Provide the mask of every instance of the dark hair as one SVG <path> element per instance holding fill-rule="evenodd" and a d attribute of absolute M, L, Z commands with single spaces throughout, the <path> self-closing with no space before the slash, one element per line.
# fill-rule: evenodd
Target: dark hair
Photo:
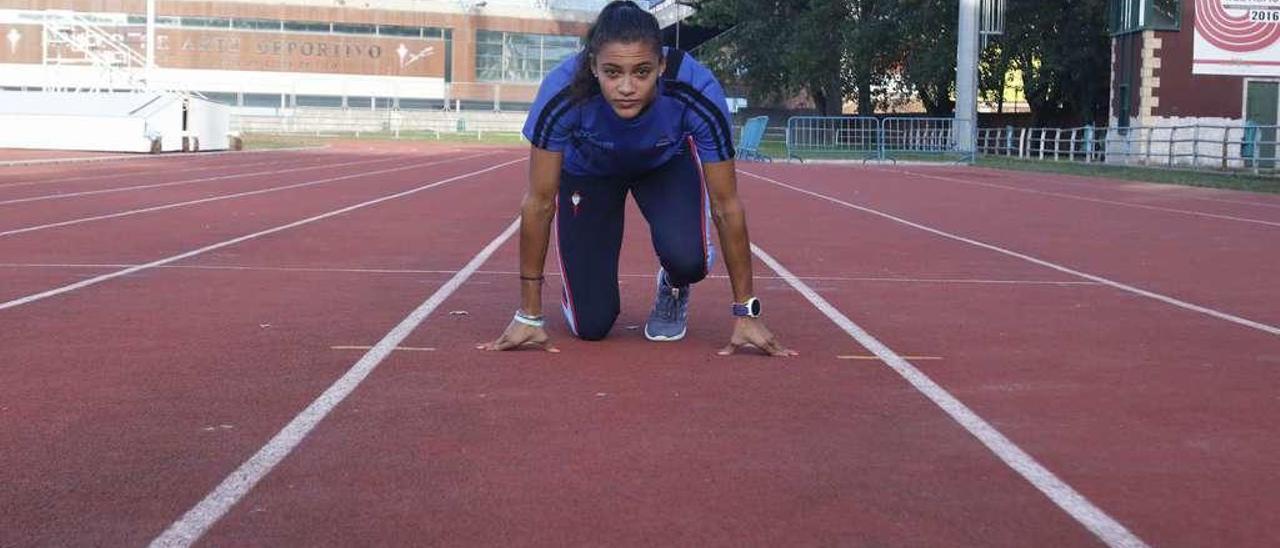
<path fill-rule="evenodd" d="M 585 47 L 580 57 L 571 86 L 571 95 L 575 101 L 583 101 L 601 92 L 599 84 L 591 69 L 595 57 L 604 45 L 616 42 L 627 43 L 644 42 L 651 46 L 658 56 L 662 56 L 662 34 L 656 18 L 631 0 L 614 0 L 604 7 L 585 36 Z"/>

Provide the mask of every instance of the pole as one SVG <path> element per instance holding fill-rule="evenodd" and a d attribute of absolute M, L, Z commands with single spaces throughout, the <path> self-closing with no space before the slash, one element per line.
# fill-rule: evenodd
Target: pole
<path fill-rule="evenodd" d="M 957 99 L 955 113 L 955 126 L 957 145 L 960 151 L 968 153 L 976 160 L 978 68 L 977 59 L 979 44 L 979 34 L 978 30 L 980 14 L 979 0 L 960 0 L 958 29 L 957 68 Z"/>
<path fill-rule="evenodd" d="M 155 30 L 156 8 L 157 0 L 147 0 L 146 5 L 146 45 L 144 75 L 145 85 L 149 90 L 153 88 L 153 70 L 155 67 L 155 55 L 156 45 Z"/>

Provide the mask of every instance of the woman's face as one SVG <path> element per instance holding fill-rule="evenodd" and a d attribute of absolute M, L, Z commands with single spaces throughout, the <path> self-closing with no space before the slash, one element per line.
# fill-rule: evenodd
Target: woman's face
<path fill-rule="evenodd" d="M 601 88 L 604 97 L 619 117 L 625 119 L 631 119 L 640 114 L 656 97 L 658 76 L 665 70 L 665 62 L 654 50 L 651 44 L 640 42 L 625 43 L 617 42 L 610 42 L 601 47 L 594 60 L 592 68 Z"/>

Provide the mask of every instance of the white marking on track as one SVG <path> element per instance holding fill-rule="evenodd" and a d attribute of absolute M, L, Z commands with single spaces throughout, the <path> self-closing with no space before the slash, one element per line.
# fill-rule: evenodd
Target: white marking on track
<path fill-rule="evenodd" d="M 398 346 L 390 350 L 397 351 L 428 352 L 436 351 L 436 348 L 432 347 L 410 347 Z M 349 345 L 347 346 L 331 346 L 330 349 L 335 350 L 362 350 L 367 351 L 376 348 L 372 346 L 357 346 Z"/>
<path fill-rule="evenodd" d="M 517 218 L 447 282 L 389 332 L 340 378 L 282 429 L 262 448 L 222 481 L 216 488 L 151 543 L 151 547 L 185 547 L 193 544 L 298 446 L 307 435 L 335 408 L 358 387 L 365 378 L 446 299 L 451 295 L 504 243 L 516 232 L 520 222 Z"/>
<path fill-rule="evenodd" d="M 180 180 L 161 183 L 157 183 L 120 187 L 34 196 L 0 201 L 0 205 L 8 205 L 95 195 L 178 186 L 196 183 L 265 175 L 274 175 L 305 171 L 352 166 L 386 161 L 393 158 L 382 158 L 370 160 L 363 160 L 330 164 L 291 166 L 285 168 L 253 172 L 237 173 Z"/>
<path fill-rule="evenodd" d="M 817 276 L 798 276 L 805 281 L 851 282 L 873 282 L 919 284 L 1019 285 L 1040 286 L 1099 286 L 1104 284 L 1090 281 L 1017 280 L 892 277 L 863 277 Z M 403 274 L 454 274 L 454 270 L 371 268 L 282 267 L 228 265 L 168 265 L 156 268 L 170 269 L 281 272 L 335 273 Z M 64 268 L 73 269 L 96 268 L 124 268 L 136 265 L 128 263 L 0 263 L 0 268 Z M 476 275 L 518 275 L 517 271 L 479 270 Z M 621 273 L 620 278 L 654 279 L 654 274 Z M 757 275 L 756 280 L 781 280 L 779 276 Z M 708 275 L 712 279 L 729 279 L 728 275 Z M 558 272 L 546 272 L 547 277 L 560 277 Z"/>
<path fill-rule="evenodd" d="M 1280 327 L 1244 318 L 1206 307 L 1077 270 L 1028 255 L 917 223 L 867 207 L 861 206 L 819 193 L 798 187 L 767 177 L 739 170 L 739 172 L 767 182 L 840 205 L 870 214 L 946 238 L 989 250 L 1082 278 L 1188 310 L 1227 321 L 1274 335 L 1280 335 Z"/>
<path fill-rule="evenodd" d="M 444 163 L 466 160 L 487 155 L 493 153 L 482 153 L 469 156 L 431 162 L 412 164 L 404 166 L 308 181 L 294 184 L 216 196 L 125 211 L 20 228 L 0 232 L 0 237 L 10 236 L 42 230 L 140 214 L 217 201 L 323 184 L 343 180 L 399 171 Z"/>
<path fill-rule="evenodd" d="M 1276 227 L 1280 227 L 1280 222 L 1276 222 L 1189 210 L 1180 209 L 1095 198 L 1064 193 L 1015 187 L 1011 186 L 922 173 L 905 170 L 887 170 L 918 177 L 1007 190 L 1019 192 L 1043 195 L 1089 202 L 1187 215 Z"/>
<path fill-rule="evenodd" d="M 753 244 L 751 251 L 845 332 L 896 372 L 976 438 L 1001 460 L 1106 544 L 1115 547 L 1145 547 L 1144 542 L 1041 464 L 917 368 L 851 320 L 789 271 L 761 248 Z"/>
<path fill-rule="evenodd" d="M 147 263 L 115 271 L 49 290 L 0 303 L 0 310 L 12 308 L 70 292 L 152 268 L 165 265 L 243 242 L 308 224 L 388 201 L 396 199 L 462 179 L 499 169 L 525 160 L 523 157 L 512 160 L 396 193 L 335 210 L 283 225 L 227 240 L 214 244 Z"/>

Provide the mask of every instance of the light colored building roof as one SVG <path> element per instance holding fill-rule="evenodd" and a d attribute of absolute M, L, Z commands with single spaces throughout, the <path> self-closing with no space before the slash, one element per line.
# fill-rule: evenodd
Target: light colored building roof
<path fill-rule="evenodd" d="M 267 1 L 231 0 L 247 4 L 290 5 L 360 9 L 394 10 L 437 13 L 450 13 L 558 20 L 590 21 L 609 0 L 273 0 Z M 205 0 L 179 0 L 203 3 Z"/>

